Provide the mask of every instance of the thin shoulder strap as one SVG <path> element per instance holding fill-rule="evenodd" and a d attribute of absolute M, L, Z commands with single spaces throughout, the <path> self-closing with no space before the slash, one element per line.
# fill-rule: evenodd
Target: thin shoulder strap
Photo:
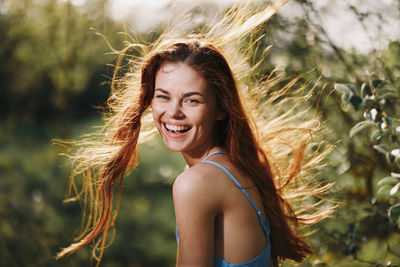
<path fill-rule="evenodd" d="M 256 212 L 258 217 L 258 219 L 263 229 L 265 234 L 268 236 L 270 235 L 270 231 L 268 215 L 266 215 L 267 222 L 264 222 L 261 211 L 259 210 L 258 209 L 253 201 L 246 191 L 237 180 L 225 167 L 218 163 L 213 161 L 207 160 L 207 159 L 213 155 L 218 154 L 225 154 L 225 152 L 221 151 L 217 151 L 210 154 L 205 158 L 201 161 L 204 162 L 209 163 L 214 165 L 218 167 L 224 171 L 242 192 L 248 200 Z"/>
<path fill-rule="evenodd" d="M 216 154 L 226 154 L 226 152 L 222 151 L 215 151 L 211 153 L 205 157 L 202 161 L 203 163 L 205 161 L 210 157 Z"/>

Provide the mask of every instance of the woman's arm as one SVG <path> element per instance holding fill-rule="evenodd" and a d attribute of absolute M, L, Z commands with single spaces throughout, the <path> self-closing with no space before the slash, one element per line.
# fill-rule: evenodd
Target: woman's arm
<path fill-rule="evenodd" d="M 218 212 L 218 201 L 215 187 L 208 177 L 203 173 L 194 170 L 188 169 L 176 179 L 173 189 L 174 204 L 177 222 L 179 238 L 177 266 L 212 266 L 214 258 L 214 226 L 215 218 Z"/>

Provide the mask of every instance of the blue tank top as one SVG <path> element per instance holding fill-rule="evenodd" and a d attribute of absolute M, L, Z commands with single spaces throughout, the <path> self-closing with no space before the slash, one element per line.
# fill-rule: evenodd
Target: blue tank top
<path fill-rule="evenodd" d="M 231 264 L 219 256 L 215 255 L 214 260 L 214 267 L 270 267 L 270 242 L 269 238 L 270 234 L 269 220 L 267 214 L 266 217 L 267 221 L 264 222 L 261 211 L 259 211 L 251 198 L 246 191 L 234 177 L 225 167 L 218 163 L 213 161 L 208 160 L 208 158 L 216 154 L 223 154 L 226 152 L 220 151 L 214 151 L 201 161 L 212 164 L 222 169 L 242 192 L 248 200 L 254 209 L 258 217 L 259 222 L 266 236 L 266 240 L 267 244 L 263 251 L 257 256 L 253 259 L 247 262 L 239 264 Z M 178 229 L 176 229 L 176 237 L 178 242 Z"/>

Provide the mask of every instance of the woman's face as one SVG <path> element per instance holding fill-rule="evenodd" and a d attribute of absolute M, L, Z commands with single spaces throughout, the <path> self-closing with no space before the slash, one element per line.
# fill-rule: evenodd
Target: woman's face
<path fill-rule="evenodd" d="M 180 62 L 178 63 L 164 63 L 160 68 L 156 74 L 155 83 L 154 97 L 152 101 L 152 112 L 155 124 L 162 137 L 164 142 L 168 149 L 178 152 L 199 154 L 205 152 L 215 145 L 217 137 L 216 126 L 216 120 L 221 118 L 222 114 L 218 110 L 216 102 L 216 97 L 213 91 L 207 88 L 206 80 L 196 71 L 184 63 Z"/>

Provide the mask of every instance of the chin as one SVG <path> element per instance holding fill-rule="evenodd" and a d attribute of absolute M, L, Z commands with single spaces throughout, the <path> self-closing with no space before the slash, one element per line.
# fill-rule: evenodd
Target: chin
<path fill-rule="evenodd" d="M 182 152 L 186 149 L 185 148 L 182 144 L 174 144 L 169 142 L 165 140 L 162 141 L 164 141 L 164 145 L 168 148 L 167 149 L 173 152 Z"/>
<path fill-rule="evenodd" d="M 180 147 L 170 146 L 166 145 L 167 149 L 173 152 L 182 152 L 182 149 L 178 148 Z"/>

